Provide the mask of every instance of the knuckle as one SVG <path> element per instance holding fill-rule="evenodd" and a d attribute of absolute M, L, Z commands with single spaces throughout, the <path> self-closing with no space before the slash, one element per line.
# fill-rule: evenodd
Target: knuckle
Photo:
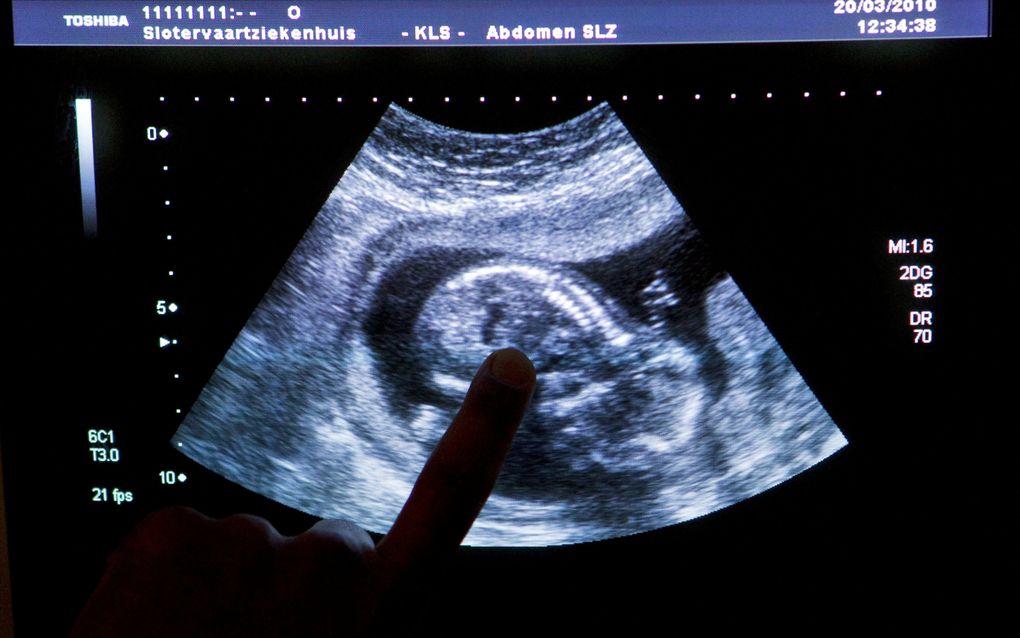
<path fill-rule="evenodd" d="M 185 550 L 209 523 L 209 519 L 192 509 L 181 507 L 170 507 L 150 513 L 134 527 L 120 546 L 111 555 L 110 560 L 112 564 L 126 563 L 130 564 L 158 562 L 172 558 Z"/>

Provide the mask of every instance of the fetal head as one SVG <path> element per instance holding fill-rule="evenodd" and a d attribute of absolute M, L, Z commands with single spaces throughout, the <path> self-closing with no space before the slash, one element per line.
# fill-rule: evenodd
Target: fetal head
<path fill-rule="evenodd" d="M 625 326 L 619 313 L 613 310 L 600 295 L 598 289 L 579 275 L 557 267 L 527 262 L 491 261 L 456 273 L 438 286 L 426 303 L 416 325 L 416 334 L 420 346 L 437 351 L 447 360 L 470 366 L 493 349 L 508 346 L 518 347 L 530 356 L 539 370 L 554 368 L 585 353 L 606 348 L 624 348 L 634 337 Z"/>
<path fill-rule="evenodd" d="M 431 389 L 453 402 L 462 397 L 475 366 L 494 348 L 516 346 L 531 357 L 538 373 L 538 386 L 530 410 L 514 444 L 500 484 L 523 496 L 547 495 L 552 484 L 559 483 L 565 491 L 586 488 L 594 472 L 640 472 L 650 454 L 690 437 L 684 423 L 701 408 L 696 358 L 678 343 L 663 345 L 663 337 L 631 319 L 601 288 L 576 271 L 562 266 L 512 260 L 495 260 L 471 266 L 449 276 L 433 290 L 415 324 L 416 347 L 429 353 Z"/>

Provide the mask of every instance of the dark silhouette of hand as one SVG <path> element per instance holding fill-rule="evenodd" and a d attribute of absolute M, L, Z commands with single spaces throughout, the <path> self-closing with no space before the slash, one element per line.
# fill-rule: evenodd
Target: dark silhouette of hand
<path fill-rule="evenodd" d="M 531 397 L 535 382 L 535 370 L 526 356 L 511 348 L 492 353 L 478 370 L 461 409 L 423 469 L 406 504 L 387 535 L 376 545 L 367 533 L 348 521 L 323 520 L 296 537 L 281 536 L 266 519 L 241 514 L 216 521 L 188 508 L 167 508 L 145 518 L 111 557 L 98 586 L 78 618 L 71 636 L 189 637 L 210 636 L 337 636 L 366 634 L 389 614 L 400 613 L 393 605 L 400 591 L 458 546 L 487 499 Z"/>

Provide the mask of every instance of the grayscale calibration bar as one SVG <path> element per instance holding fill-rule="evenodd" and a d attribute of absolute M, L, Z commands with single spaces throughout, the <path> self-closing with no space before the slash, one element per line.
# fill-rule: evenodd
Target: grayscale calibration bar
<path fill-rule="evenodd" d="M 324 47 L 359 46 L 513 46 L 603 44 L 644 44 L 833 41 L 989 37 L 990 0 L 586 0 L 517 0 L 513 2 L 494 0 L 315 0 L 295 1 L 255 0 L 224 3 L 144 2 L 129 0 L 13 0 L 14 44 L 44 46 L 283 46 Z"/>
<path fill-rule="evenodd" d="M 94 151 L 92 104 L 91 99 L 76 99 L 75 104 L 77 131 L 79 169 L 84 233 L 86 237 L 96 237 L 98 229 Z"/>

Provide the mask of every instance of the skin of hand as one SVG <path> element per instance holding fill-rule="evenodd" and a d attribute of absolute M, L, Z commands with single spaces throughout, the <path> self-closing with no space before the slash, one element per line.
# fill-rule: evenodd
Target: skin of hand
<path fill-rule="evenodd" d="M 399 614 L 399 593 L 416 580 L 426 577 L 432 568 L 458 547 L 489 495 L 535 388 L 535 370 L 528 358 L 514 348 L 492 352 L 476 373 L 461 409 L 428 460 L 400 514 L 385 537 L 376 545 L 367 533 L 348 521 L 322 520 L 298 536 L 282 536 L 267 520 L 245 514 L 214 520 L 186 507 L 164 509 L 145 517 L 109 559 L 98 586 L 79 615 L 71 634 L 73 638 L 98 636 L 201 637 L 249 636 L 344 636 L 374 633 L 389 615 Z"/>

